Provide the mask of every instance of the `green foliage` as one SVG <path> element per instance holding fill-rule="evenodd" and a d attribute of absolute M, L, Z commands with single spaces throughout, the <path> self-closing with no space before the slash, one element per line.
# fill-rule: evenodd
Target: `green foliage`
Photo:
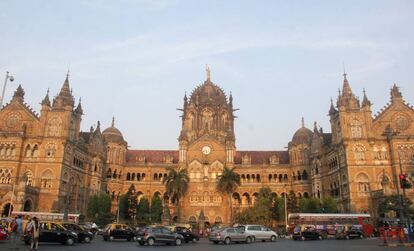
<path fill-rule="evenodd" d="M 246 208 L 241 212 L 237 213 L 235 218 L 238 223 L 247 224 L 247 223 L 254 224 L 268 225 L 269 227 L 272 223 L 272 220 L 284 219 L 284 198 L 274 198 L 271 191 L 269 187 L 264 187 L 259 190 L 257 199 L 255 204 L 251 207 Z"/>
<path fill-rule="evenodd" d="M 181 217 L 180 216 L 180 204 L 179 202 L 182 197 L 187 193 L 189 184 L 189 178 L 187 169 L 182 169 L 178 170 L 178 171 L 171 167 L 167 168 L 168 173 L 166 177 L 164 177 L 163 182 L 166 188 L 166 192 L 169 197 L 176 203 L 177 207 L 178 221 L 180 222 Z"/>
<path fill-rule="evenodd" d="M 290 191 L 287 197 L 287 208 L 289 213 L 298 213 L 299 211 L 298 201 L 296 196 L 294 192 L 292 191 Z"/>
<path fill-rule="evenodd" d="M 320 213 L 321 211 L 320 203 L 321 204 L 319 199 L 315 198 L 301 198 L 299 202 L 299 204 L 300 212 L 305 213 Z"/>
<path fill-rule="evenodd" d="M 95 222 L 99 225 L 105 225 L 111 222 L 113 218 L 113 216 L 111 213 L 111 200 L 109 195 L 105 193 L 99 193 L 101 194 L 92 195 L 89 199 L 88 207 L 87 210 L 87 214 L 88 218 Z"/>
<path fill-rule="evenodd" d="M 396 213 L 400 213 L 398 212 L 400 207 L 401 209 L 400 202 L 398 195 L 389 195 L 391 196 L 387 196 L 379 203 L 378 208 L 378 214 L 380 215 L 385 214 L 391 211 L 395 211 Z M 413 218 L 414 216 L 414 208 L 412 208 L 413 202 L 408 198 L 406 198 L 404 202 L 404 206 L 405 212 L 407 212 L 410 217 Z"/>
<path fill-rule="evenodd" d="M 128 200 L 128 214 L 129 218 L 134 219 L 137 213 L 137 196 L 135 188 L 133 184 L 129 187 L 127 194 Z"/>
<path fill-rule="evenodd" d="M 163 211 L 162 201 L 160 197 L 156 196 L 153 196 L 151 202 L 151 221 L 154 222 L 159 223 L 161 222 L 161 218 Z"/>
<path fill-rule="evenodd" d="M 217 189 L 218 191 L 227 195 L 229 201 L 228 202 L 230 206 L 230 219 L 232 222 L 233 216 L 233 209 L 231 199 L 231 197 L 234 192 L 237 188 L 237 187 L 241 185 L 240 177 L 234 170 L 227 167 L 224 167 L 222 174 L 218 177 L 217 184 Z"/>
<path fill-rule="evenodd" d="M 139 202 L 137 208 L 137 220 L 140 222 L 148 222 L 149 218 L 150 208 L 148 199 L 146 197 L 142 197 Z"/>
<path fill-rule="evenodd" d="M 273 220 L 278 221 L 283 221 L 285 218 L 284 198 L 280 197 L 276 198 L 275 198 L 271 208 L 271 215 Z"/>
<path fill-rule="evenodd" d="M 126 194 L 119 196 L 119 210 L 120 218 L 124 220 L 128 219 L 129 218 L 128 211 L 129 207 L 128 200 L 128 195 Z"/>
<path fill-rule="evenodd" d="M 338 206 L 336 200 L 331 197 L 327 197 L 322 199 L 322 205 L 321 212 L 326 213 L 338 213 Z"/>

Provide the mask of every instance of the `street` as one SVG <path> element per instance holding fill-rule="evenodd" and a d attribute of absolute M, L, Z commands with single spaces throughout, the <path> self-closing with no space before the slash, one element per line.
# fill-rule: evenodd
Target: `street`
<path fill-rule="evenodd" d="M 63 251 L 80 251 L 84 250 L 105 251 L 130 251 L 140 249 L 144 250 L 148 249 L 153 250 L 159 250 L 184 251 L 197 249 L 197 251 L 204 251 L 215 250 L 219 251 L 223 250 L 244 251 L 256 250 L 265 251 L 283 250 L 290 251 L 294 250 L 309 251 L 333 250 L 338 251 L 347 250 L 351 251 L 362 250 L 384 250 L 384 247 L 379 246 L 379 239 L 347 240 L 334 240 L 312 241 L 299 241 L 285 240 L 283 239 L 273 243 L 269 242 L 264 243 L 258 242 L 251 244 L 233 244 L 228 246 L 221 244 L 215 245 L 204 239 L 199 242 L 194 244 L 190 243 L 178 247 L 174 246 L 167 246 L 162 244 L 151 247 L 145 246 L 140 246 L 135 242 L 128 242 L 123 240 L 110 242 L 104 242 L 99 235 L 91 244 L 76 244 L 73 246 L 66 246 L 58 244 L 51 244 L 41 243 L 38 250 Z M 10 243 L 2 241 L 0 244 L 0 250 L 3 251 L 10 250 Z M 21 242 L 20 250 L 29 250 L 29 247 L 22 244 Z M 399 247 L 397 248 L 393 248 L 393 250 L 407 250 L 410 248 Z"/>

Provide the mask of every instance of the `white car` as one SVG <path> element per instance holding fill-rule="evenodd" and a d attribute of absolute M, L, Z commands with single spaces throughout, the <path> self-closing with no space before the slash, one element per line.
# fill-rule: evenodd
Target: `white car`
<path fill-rule="evenodd" d="M 277 237 L 278 237 L 277 233 L 270 229 L 270 228 L 259 225 L 241 225 L 237 227 L 240 228 L 242 228 L 245 232 L 254 236 L 254 241 L 260 240 L 263 241 L 267 241 L 267 240 L 272 242 L 276 241 Z"/>

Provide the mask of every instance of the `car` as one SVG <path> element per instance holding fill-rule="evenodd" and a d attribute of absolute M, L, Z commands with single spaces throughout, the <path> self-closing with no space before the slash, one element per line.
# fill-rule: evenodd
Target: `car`
<path fill-rule="evenodd" d="M 77 239 L 78 238 L 76 233 L 67 229 L 57 222 L 51 222 L 48 221 L 44 222 L 39 222 L 40 226 L 39 237 L 39 242 L 59 243 L 69 245 L 73 245 Z M 26 232 L 23 236 L 23 240 L 28 246 L 31 242 L 31 238 L 32 238 L 31 234 L 30 234 Z"/>
<path fill-rule="evenodd" d="M 183 236 L 184 238 L 185 243 L 191 242 L 194 243 L 198 242 L 200 237 L 199 236 L 199 235 L 194 233 L 187 228 L 183 227 L 176 227 L 175 230 L 175 232 Z"/>
<path fill-rule="evenodd" d="M 174 244 L 177 246 L 180 246 L 184 240 L 184 238 L 181 234 L 175 233 L 168 229 L 164 227 L 160 226 L 155 226 L 157 227 L 147 227 L 140 230 L 137 234 L 137 240 L 139 244 L 139 245 L 143 245 L 147 244 L 148 246 L 152 246 L 157 243 Z"/>
<path fill-rule="evenodd" d="M 0 241 L 8 239 L 8 233 L 5 227 L 0 226 Z"/>
<path fill-rule="evenodd" d="M 104 242 L 105 241 L 112 241 L 116 239 L 125 239 L 128 241 L 135 239 L 136 235 L 134 231 L 131 228 L 124 224 L 108 224 L 104 229 L 102 234 Z"/>
<path fill-rule="evenodd" d="M 258 240 L 262 241 L 266 241 L 267 240 L 273 242 L 277 240 L 277 234 L 269 228 L 259 225 L 241 225 L 237 227 L 240 228 L 245 231 L 245 232 L 254 236 L 253 242 L 254 241 Z"/>
<path fill-rule="evenodd" d="M 351 239 L 358 238 L 362 239 L 364 236 L 363 230 L 360 228 L 362 227 L 354 226 L 349 227 L 345 226 L 346 227 L 338 228 L 336 236 L 335 235 L 336 239 L 347 239 L 347 240 Z"/>
<path fill-rule="evenodd" d="M 67 229 L 72 231 L 76 233 L 78 237 L 77 240 L 80 243 L 90 243 L 92 240 L 94 236 L 93 233 L 78 225 L 74 223 L 70 222 L 63 222 L 62 225 L 63 226 Z"/>
<path fill-rule="evenodd" d="M 247 233 L 242 229 L 240 228 L 229 227 L 227 228 L 223 228 L 216 231 L 210 233 L 209 237 L 209 241 L 214 242 L 212 243 L 217 244 L 221 242 L 227 245 L 231 244 L 232 242 L 236 243 L 240 242 L 244 242 L 248 244 L 252 243 L 254 239 L 254 235 Z"/>
<path fill-rule="evenodd" d="M 321 240 L 326 238 L 326 234 L 323 233 L 325 232 L 319 231 L 314 227 L 316 226 L 309 225 L 307 226 L 296 226 L 293 231 L 292 239 L 295 240 Z"/>

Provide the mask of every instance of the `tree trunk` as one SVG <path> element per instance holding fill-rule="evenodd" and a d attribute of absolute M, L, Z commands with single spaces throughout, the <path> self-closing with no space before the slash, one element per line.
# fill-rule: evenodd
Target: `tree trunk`
<path fill-rule="evenodd" d="M 228 197 L 230 208 L 230 218 L 229 223 L 232 224 L 233 220 L 233 210 L 231 198 L 231 194 L 229 192 Z"/>
<path fill-rule="evenodd" d="M 181 223 L 180 207 L 180 201 L 177 197 L 177 223 Z"/>

